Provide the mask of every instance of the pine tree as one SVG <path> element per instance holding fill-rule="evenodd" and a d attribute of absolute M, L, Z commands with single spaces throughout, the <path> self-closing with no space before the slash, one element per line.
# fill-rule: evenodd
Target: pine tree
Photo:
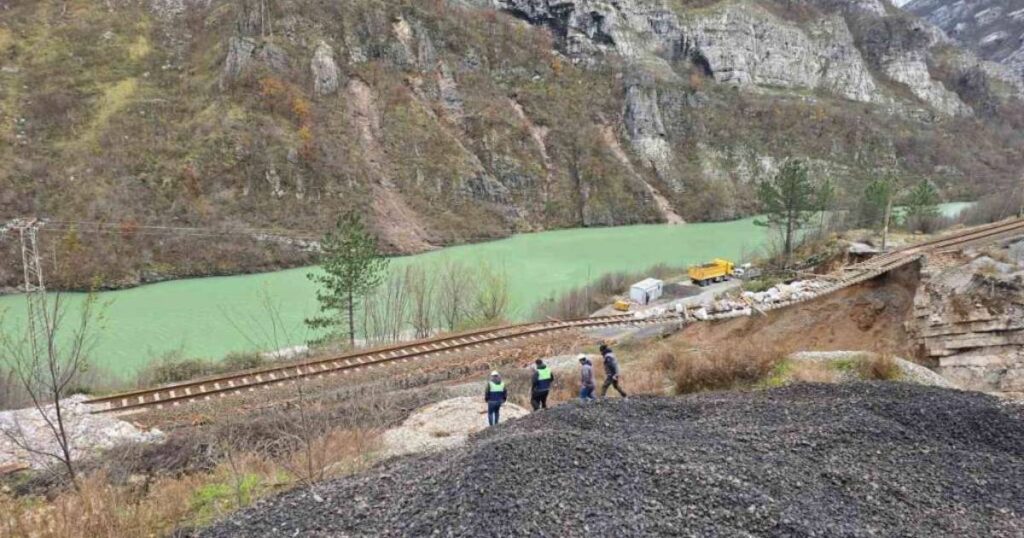
<path fill-rule="evenodd" d="M 783 234 L 785 266 L 789 266 L 797 233 L 807 225 L 817 205 L 816 193 L 809 178 L 806 164 L 797 158 L 786 161 L 781 170 L 771 179 L 762 181 L 758 187 L 758 195 L 765 218 L 756 220 L 754 224 L 774 228 Z"/>
<path fill-rule="evenodd" d="M 930 221 L 939 215 L 939 206 L 940 198 L 938 192 L 932 183 L 927 180 L 921 180 L 908 194 L 905 202 L 907 226 L 916 231 L 924 231 Z"/>
<path fill-rule="evenodd" d="M 816 201 L 815 208 L 820 214 L 820 220 L 819 225 L 820 233 L 824 235 L 826 220 L 828 214 L 832 209 L 837 195 L 834 182 L 830 178 L 826 178 L 817 189 L 816 194 Z"/>
<path fill-rule="evenodd" d="M 389 260 L 380 254 L 376 239 L 364 226 L 358 214 L 351 212 L 338 220 L 335 229 L 327 233 L 321 243 L 321 272 L 307 274 L 309 279 L 320 286 L 316 296 L 320 306 L 320 316 L 305 320 L 311 329 L 336 329 L 347 325 L 347 334 L 350 345 L 355 346 L 355 311 L 359 298 L 379 286 L 385 275 Z"/>
<path fill-rule="evenodd" d="M 888 241 L 888 236 L 894 201 L 900 189 L 899 178 L 894 171 L 888 171 L 881 176 L 873 180 L 868 186 L 865 191 L 863 216 L 867 216 L 866 220 L 873 228 L 882 230 L 882 250 L 886 249 Z"/>

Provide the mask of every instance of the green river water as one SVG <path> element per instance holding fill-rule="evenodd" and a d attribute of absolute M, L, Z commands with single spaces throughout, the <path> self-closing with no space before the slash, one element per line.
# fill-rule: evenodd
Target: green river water
<path fill-rule="evenodd" d="M 301 344 L 308 338 L 301 320 L 316 313 L 315 287 L 306 277 L 308 267 L 262 274 L 180 280 L 98 294 L 105 306 L 103 323 L 91 355 L 96 366 L 125 378 L 148 362 L 168 352 L 180 351 L 183 356 L 218 358 L 229 352 Z M 525 318 L 537 303 L 607 272 L 644 269 L 659 263 L 680 266 L 718 257 L 737 259 L 755 253 L 767 243 L 767 229 L 753 225 L 753 218 L 729 222 L 680 225 L 651 225 L 565 230 L 526 234 L 492 242 L 452 247 L 424 254 L 392 259 L 391 267 L 400 268 L 409 264 L 437 262 L 446 257 L 471 263 L 487 262 L 508 272 L 515 317 Z M 4 325 L 16 329 L 24 322 L 24 298 L 16 295 L 0 297 L 0 311 Z M 261 296 L 269 296 L 279 306 L 288 337 L 271 337 Z M 943 208 L 947 214 L 957 213 L 967 204 L 946 204 Z M 70 294 L 71 301 L 81 301 L 82 295 Z"/>

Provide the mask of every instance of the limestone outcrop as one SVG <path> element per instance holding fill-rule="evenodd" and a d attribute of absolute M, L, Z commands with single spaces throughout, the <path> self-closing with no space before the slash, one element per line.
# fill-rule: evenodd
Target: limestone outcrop
<path fill-rule="evenodd" d="M 1024 5 L 1017 0 L 915 0 L 904 6 L 907 10 L 926 19 L 940 28 L 953 39 L 976 52 L 982 58 L 1004 65 L 1020 79 L 1024 81 Z"/>
<path fill-rule="evenodd" d="M 340 84 L 340 74 L 339 69 L 335 60 L 333 49 L 325 41 L 320 41 L 314 53 L 313 59 L 311 61 L 311 69 L 314 81 L 314 91 L 316 95 L 323 96 L 336 93 Z"/>
<path fill-rule="evenodd" d="M 1010 264 L 983 255 L 967 261 L 932 260 L 924 268 L 914 307 L 914 316 L 908 323 L 909 332 L 914 335 L 923 358 L 932 363 L 938 373 L 965 389 L 1010 393 L 1024 393 L 1024 266 L 1008 257 Z"/>
<path fill-rule="evenodd" d="M 742 86 L 757 86 L 793 89 L 823 89 L 855 101 L 871 102 L 884 100 L 864 61 L 844 20 L 839 16 L 830 16 L 813 23 L 805 30 L 794 24 L 781 20 L 760 8 L 735 3 L 706 14 L 693 15 L 684 24 L 684 52 L 704 61 L 717 81 Z"/>

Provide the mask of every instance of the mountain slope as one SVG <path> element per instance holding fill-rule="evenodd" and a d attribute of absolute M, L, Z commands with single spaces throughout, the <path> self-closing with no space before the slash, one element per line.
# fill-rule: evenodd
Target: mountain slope
<path fill-rule="evenodd" d="M 304 230 L 315 236 L 345 210 L 360 210 L 391 252 L 407 252 L 540 229 L 739 217 L 755 212 L 754 185 L 790 154 L 810 159 L 816 177 L 833 176 L 851 200 L 881 164 L 895 162 L 905 176 L 932 178 L 950 199 L 974 196 L 1008 186 L 1023 165 L 1020 102 L 936 31 L 879 0 L 726 1 L 698 0 L 551 1 L 547 0 L 382 1 L 222 0 L 5 0 L 0 11 L 0 219 L 25 214 L 118 225 L 117 233 L 91 234 L 88 227 L 46 236 L 56 286 L 82 286 L 97 274 L 106 285 L 125 285 L 168 277 L 265 269 L 307 262 L 310 256 L 285 231 Z M 231 239 L 148 235 L 139 224 L 212 227 L 235 231 Z M 17 282 L 16 267 L 0 266 L 0 285 Z"/>
<path fill-rule="evenodd" d="M 1024 79 L 1024 4 L 1016 0 L 912 0 L 904 8 L 936 25 L 961 44 L 978 53 L 980 57 L 1005 65 Z"/>

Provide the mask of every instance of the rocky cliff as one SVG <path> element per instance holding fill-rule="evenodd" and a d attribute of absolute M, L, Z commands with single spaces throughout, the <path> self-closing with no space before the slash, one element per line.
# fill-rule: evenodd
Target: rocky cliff
<path fill-rule="evenodd" d="M 318 235 L 341 211 L 361 210 L 391 252 L 408 252 L 550 228 L 732 218 L 756 212 L 752 187 L 789 155 L 808 158 L 817 177 L 833 177 L 852 201 L 880 162 L 898 161 L 904 174 L 930 177 L 951 199 L 982 195 L 1012 182 L 1023 163 L 1021 102 L 940 33 L 880 0 L 723 1 L 705 0 L 474 0 L 305 2 L 297 0 L 108 0 L 104 2 L 0 0 L 0 202 L 0 219 L 23 214 L 119 225 L 118 233 L 94 234 L 86 227 L 50 236 L 55 283 L 79 286 L 94 274 L 115 286 L 170 276 L 235 272 L 302 263 L 308 256 L 287 242 L 258 240 L 272 233 Z M 142 223 L 232 230 L 232 239 L 140 234 Z M 0 283 L 16 281 L 16 269 L 0 266 Z"/>
<path fill-rule="evenodd" d="M 933 23 L 951 37 L 966 47 L 977 52 L 980 57 L 1004 65 L 1024 81 L 1024 3 L 1014 0 L 914 0 L 903 6 L 909 11 Z"/>
<path fill-rule="evenodd" d="M 945 377 L 964 389 L 1024 394 L 1024 241 L 983 252 L 973 252 L 952 257 L 939 256 L 926 265 L 914 304 L 914 315 L 907 325 L 919 348 L 922 358 L 928 361 Z"/>

